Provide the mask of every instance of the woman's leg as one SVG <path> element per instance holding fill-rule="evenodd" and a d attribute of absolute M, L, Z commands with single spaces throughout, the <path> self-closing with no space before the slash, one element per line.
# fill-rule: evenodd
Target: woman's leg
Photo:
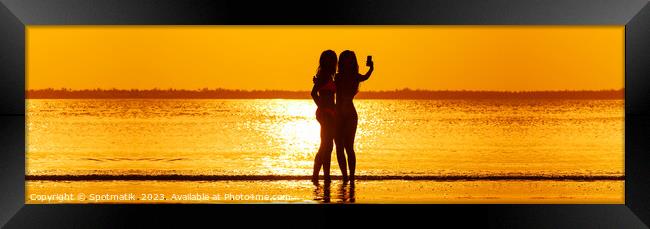
<path fill-rule="evenodd" d="M 347 163 L 344 148 L 343 134 L 344 126 L 342 120 L 343 117 L 339 116 L 337 122 L 335 135 L 336 155 L 338 164 L 342 175 L 343 181 L 344 183 L 348 181 L 347 168 Z"/>
<path fill-rule="evenodd" d="M 334 117 L 331 115 L 327 115 L 325 118 L 325 124 L 322 126 L 325 131 L 321 138 L 321 148 L 319 149 L 319 153 L 321 156 L 321 162 L 323 166 L 324 178 L 325 181 L 328 182 L 331 180 L 330 175 L 331 155 L 333 150 L 334 145 L 335 129 L 336 125 Z"/>
<path fill-rule="evenodd" d="M 330 173 L 331 155 L 333 147 L 333 143 L 329 142 L 329 146 L 325 145 L 319 153 L 321 157 L 321 161 L 323 168 L 324 180 L 327 182 L 331 181 Z"/>
<path fill-rule="evenodd" d="M 344 147 L 347 154 L 348 160 L 348 166 L 350 170 L 349 177 L 350 181 L 353 182 L 355 178 L 356 161 L 356 157 L 354 149 L 354 144 L 356 132 L 358 121 L 358 117 L 354 114 L 349 120 L 346 126 L 346 130 L 344 138 Z"/>
<path fill-rule="evenodd" d="M 322 164 L 321 156 L 320 153 L 320 149 L 319 151 L 316 155 L 314 161 L 313 173 L 312 178 L 312 182 L 318 182 L 318 178 Z"/>
<path fill-rule="evenodd" d="M 323 138 L 326 136 L 326 129 L 323 122 L 321 115 L 317 115 L 317 120 L 319 123 L 321 127 L 320 134 L 321 140 L 321 144 L 317 153 L 315 156 L 313 169 L 312 182 L 318 182 L 318 174 L 319 176 L 321 166 L 323 165 L 321 151 L 322 153 L 323 143 L 327 140 Z"/>

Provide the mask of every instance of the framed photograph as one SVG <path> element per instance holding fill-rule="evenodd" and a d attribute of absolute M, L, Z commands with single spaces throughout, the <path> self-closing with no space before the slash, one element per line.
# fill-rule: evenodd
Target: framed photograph
<path fill-rule="evenodd" d="M 392 219 L 400 225 L 422 222 L 479 223 L 489 227 L 542 228 L 647 228 L 650 219 L 648 136 L 650 132 L 650 41 L 650 8 L 647 1 L 423 1 L 337 1 L 315 2 L 194 1 L 30 0 L 26 1 L 0 0 L 0 27 L 5 35 L 0 38 L 0 105 L 2 129 L 0 223 L 8 228 L 77 227 L 136 227 L 156 221 L 167 226 L 188 223 L 177 216 L 259 223 L 273 221 L 333 225 L 363 212 L 374 216 L 366 226 Z M 244 220 L 254 215 L 263 221 Z"/>

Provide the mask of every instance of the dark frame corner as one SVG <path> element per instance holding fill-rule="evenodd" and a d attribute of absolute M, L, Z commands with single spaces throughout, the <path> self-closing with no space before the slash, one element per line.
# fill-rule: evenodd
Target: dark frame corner
<path fill-rule="evenodd" d="M 141 220 L 136 214 L 147 211 L 159 218 L 172 218 L 177 214 L 196 215 L 206 219 L 213 219 L 214 210 L 227 210 L 230 215 L 249 215 L 250 211 L 295 214 L 292 218 L 313 216 L 313 211 L 332 216 L 339 214 L 357 214 L 351 211 L 369 211 L 377 219 L 399 218 L 406 215 L 429 220 L 433 217 L 442 220 L 473 218 L 494 227 L 551 228 L 564 227 L 648 228 L 650 221 L 650 172 L 650 148 L 646 140 L 650 133 L 650 28 L 650 7 L 647 0 L 567 0 L 563 1 L 541 0 L 461 0 L 455 1 L 433 0 L 412 0 L 407 3 L 394 0 L 359 0 L 349 1 L 333 0 L 315 7 L 305 1 L 280 1 L 194 0 L 190 1 L 156 0 L 122 1 L 114 0 L 0 0 L 0 53 L 0 120 L 2 129 L 0 159 L 0 225 L 13 228 L 68 227 L 72 225 L 83 227 L 114 226 L 132 226 L 127 220 Z M 375 24 L 468 25 L 625 25 L 625 200 L 625 205 L 355 205 L 350 206 L 296 205 L 42 205 L 24 205 L 25 145 L 25 79 L 25 30 L 27 25 L 86 25 L 96 25 L 166 25 L 251 24 L 284 25 L 298 24 L 309 25 Z"/>

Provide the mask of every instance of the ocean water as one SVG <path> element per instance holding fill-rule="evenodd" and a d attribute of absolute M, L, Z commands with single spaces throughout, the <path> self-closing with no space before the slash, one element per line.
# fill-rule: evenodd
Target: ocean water
<path fill-rule="evenodd" d="M 214 176 L 225 175 L 310 175 L 314 157 L 319 145 L 319 125 L 315 118 L 315 106 L 311 100 L 214 100 L 124 99 L 116 100 L 68 99 L 52 100 L 30 99 L 26 101 L 26 151 L 27 175 L 206 175 Z M 364 176 L 465 176 L 470 177 L 515 176 L 545 177 L 554 176 L 624 176 L 624 100 L 359 100 L 354 102 L 360 115 L 355 148 L 357 153 L 357 174 Z M 332 174 L 339 174 L 334 151 L 332 157 Z"/>

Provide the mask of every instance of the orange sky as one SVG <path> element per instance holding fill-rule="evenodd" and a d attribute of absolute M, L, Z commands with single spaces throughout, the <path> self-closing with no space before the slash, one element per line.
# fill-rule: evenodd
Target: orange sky
<path fill-rule="evenodd" d="M 388 90 L 405 88 L 440 90 L 581 90 L 620 89 L 624 84 L 624 26 L 619 26 L 27 26 L 27 89 L 34 89 L 67 87 L 72 89 L 103 88 L 138 89 L 163 88 L 194 89 L 205 88 L 310 90 L 320 54 L 324 49 L 331 49 L 339 53 L 346 49 L 355 50 L 363 74 L 366 70 L 365 63 L 366 55 L 373 55 L 376 68 L 371 79 L 362 84 L 362 90 Z"/>

